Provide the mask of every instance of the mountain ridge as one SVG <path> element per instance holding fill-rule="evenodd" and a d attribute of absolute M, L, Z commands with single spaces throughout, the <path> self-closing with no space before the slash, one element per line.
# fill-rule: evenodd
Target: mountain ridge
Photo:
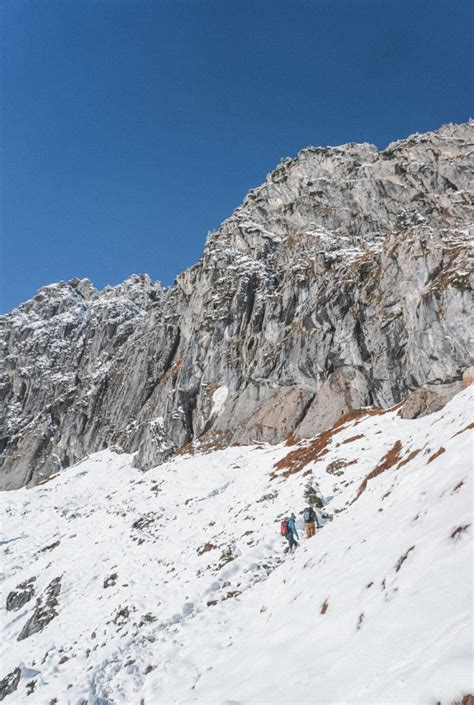
<path fill-rule="evenodd" d="M 330 151 L 338 152 L 350 147 L 367 147 L 379 153 L 391 151 L 397 147 L 402 146 L 419 137 L 427 137 L 434 134 L 441 135 L 445 132 L 453 131 L 466 125 L 471 126 L 474 121 L 471 117 L 466 123 L 444 123 L 438 128 L 425 133 L 415 132 L 406 137 L 391 141 L 384 147 L 378 147 L 375 143 L 365 142 L 360 143 L 354 142 L 343 143 L 338 145 L 328 145 L 322 146 L 310 145 L 299 150 L 294 157 L 282 157 L 274 170 L 267 173 L 265 180 L 269 179 L 281 164 L 296 162 L 300 156 L 307 152 Z M 97 293 L 122 286 L 131 279 L 143 277 L 149 280 L 153 285 L 158 285 L 165 290 L 172 288 L 178 278 L 198 264 L 199 260 L 183 271 L 178 274 L 170 285 L 163 285 L 160 279 L 154 280 L 149 273 L 145 272 L 140 273 L 136 272 L 129 275 L 122 281 L 116 284 L 106 284 L 102 288 L 96 287 L 93 281 L 87 277 L 73 277 L 68 280 L 62 280 L 41 286 L 30 299 L 20 303 L 4 313 L 0 314 L 0 318 L 10 315 L 14 311 L 21 308 L 34 299 L 36 295 L 44 289 L 64 284 L 70 284 L 74 286 L 81 283 L 90 284 Z M 224 219 L 211 233 L 219 230 L 228 219 L 232 218 L 232 214 L 246 202 L 250 194 L 251 194 L 263 186 L 252 187 L 245 195 L 241 205 L 236 207 L 230 216 Z"/>
<path fill-rule="evenodd" d="M 468 247 L 472 223 L 471 186 L 473 121 L 393 142 L 384 149 L 352 143 L 335 148 L 307 148 L 280 164 L 207 239 L 203 256 L 167 289 L 145 275 L 134 275 L 118 286 L 94 292 L 86 279 L 44 287 L 31 300 L 0 319 L 0 343 L 5 367 L 2 377 L 0 487 L 8 489 L 34 483 L 96 451 L 113 445 L 134 453 L 139 467 L 154 466 L 194 440 L 219 443 L 278 442 L 288 435 L 313 436 L 349 410 L 368 405 L 391 406 L 420 386 L 454 384 L 472 362 L 468 341 L 470 324 Z"/>

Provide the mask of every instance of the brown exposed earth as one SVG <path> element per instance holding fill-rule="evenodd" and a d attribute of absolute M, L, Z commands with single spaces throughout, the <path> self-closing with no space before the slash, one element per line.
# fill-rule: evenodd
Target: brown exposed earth
<path fill-rule="evenodd" d="M 377 466 L 369 473 L 360 486 L 357 494 L 351 504 L 355 502 L 366 489 L 369 481 L 370 480 L 394 466 L 400 459 L 400 454 L 402 447 L 401 441 L 397 440 L 392 447 L 383 457 Z"/>

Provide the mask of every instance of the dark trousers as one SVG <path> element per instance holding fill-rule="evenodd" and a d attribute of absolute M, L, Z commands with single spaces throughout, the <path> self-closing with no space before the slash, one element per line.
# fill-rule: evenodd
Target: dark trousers
<path fill-rule="evenodd" d="M 297 543 L 292 532 L 288 532 L 286 536 L 289 545 L 288 549 L 291 550 L 297 547 Z"/>

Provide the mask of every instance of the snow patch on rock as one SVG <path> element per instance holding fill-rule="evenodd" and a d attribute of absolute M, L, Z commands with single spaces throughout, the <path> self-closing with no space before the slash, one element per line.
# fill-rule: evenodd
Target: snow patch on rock
<path fill-rule="evenodd" d="M 219 387 L 213 392 L 212 399 L 213 405 L 211 411 L 211 416 L 218 415 L 222 410 L 229 394 L 227 386 L 224 385 Z"/>

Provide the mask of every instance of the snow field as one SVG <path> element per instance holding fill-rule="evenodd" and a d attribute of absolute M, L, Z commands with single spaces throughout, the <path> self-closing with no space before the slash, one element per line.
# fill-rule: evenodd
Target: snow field
<path fill-rule="evenodd" d="M 447 705 L 472 691 L 472 438 L 468 429 L 472 387 L 459 394 L 441 412 L 409 422 L 398 417 L 396 410 L 349 421 L 329 439 L 326 454 L 287 477 L 273 466 L 296 446 L 236 447 L 201 455 L 179 457 L 145 473 L 132 467 L 133 457 L 104 450 L 37 488 L 2 494 L 2 646 L 0 679 L 20 665 L 22 672 L 18 689 L 4 700 L 9 704 L 58 702 L 54 705 L 191 705 L 279 705 L 425 703 Z M 317 484 L 333 517 L 310 541 L 302 537 L 295 555 L 285 555 L 279 520 L 292 510 L 297 514 L 300 537 L 304 533 L 300 513 L 305 506 L 304 491 L 307 482 Z M 17 637 L 46 587 L 58 576 L 62 576 L 56 616 L 39 632 L 17 642 Z M 5 611 L 7 595 L 29 577 L 36 577 L 34 597 L 17 611 Z M 356 500 L 362 482 L 399 440 L 401 447 L 394 464 L 372 479 Z"/>

